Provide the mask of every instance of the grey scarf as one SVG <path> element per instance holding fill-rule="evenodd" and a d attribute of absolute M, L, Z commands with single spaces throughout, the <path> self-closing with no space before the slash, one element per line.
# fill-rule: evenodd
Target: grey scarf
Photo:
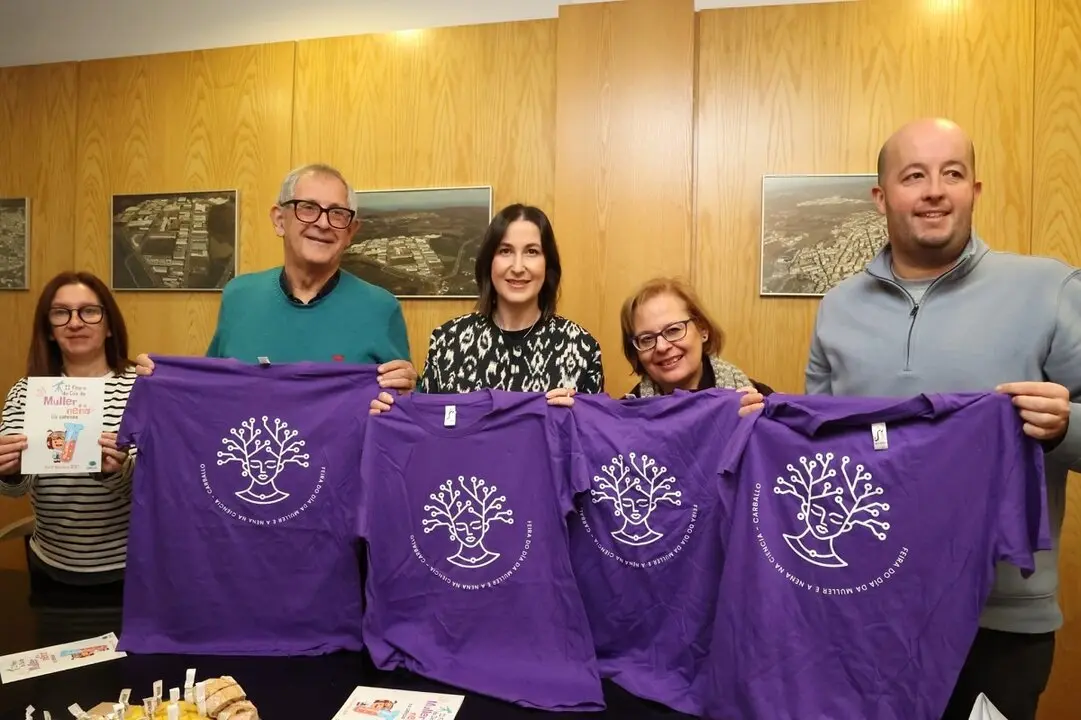
<path fill-rule="evenodd" d="M 748 376 L 737 367 L 717 356 L 710 356 L 709 360 L 715 379 L 715 387 L 731 389 L 738 389 L 752 385 Z M 640 380 L 639 393 L 641 397 L 657 396 L 663 394 L 649 376 L 642 376 Z"/>

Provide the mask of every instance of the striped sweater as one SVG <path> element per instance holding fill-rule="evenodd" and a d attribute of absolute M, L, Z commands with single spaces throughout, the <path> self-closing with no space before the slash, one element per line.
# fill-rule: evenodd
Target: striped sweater
<path fill-rule="evenodd" d="M 114 576 L 122 572 L 125 566 L 131 501 L 131 481 L 135 449 L 120 473 L 105 475 L 98 473 L 58 476 L 16 475 L 0 476 L 0 494 L 15 497 L 30 493 L 36 527 L 30 542 L 32 553 L 60 578 L 69 573 L 101 573 Z M 117 432 L 129 394 L 136 377 L 133 369 L 119 376 L 110 374 L 106 382 L 103 432 Z M 27 384 L 24 377 L 12 387 L 5 402 L 0 429 L 2 435 L 23 434 Z"/>

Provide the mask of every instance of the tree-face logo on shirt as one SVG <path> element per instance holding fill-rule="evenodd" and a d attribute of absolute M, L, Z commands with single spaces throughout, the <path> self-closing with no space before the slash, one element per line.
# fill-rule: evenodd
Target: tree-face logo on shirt
<path fill-rule="evenodd" d="M 265 414 L 261 419 L 261 426 L 257 426 L 254 416 L 229 431 L 231 437 L 221 439 L 225 449 L 217 452 L 217 465 L 222 466 L 234 462 L 240 464 L 242 476 L 250 481 L 247 487 L 234 493 L 239 498 L 253 504 L 268 505 L 278 503 L 291 495 L 277 487 L 276 481 L 288 464 L 295 464 L 302 467 L 308 467 L 309 454 L 301 452 L 306 442 L 297 438 L 299 432 L 289 428 L 288 423 L 278 418 L 271 420 Z"/>
<path fill-rule="evenodd" d="M 688 501 L 675 474 L 654 455 L 632 451 L 613 455 L 610 462 L 602 464 L 593 478 L 587 499 L 578 503 L 578 515 L 583 527 L 592 537 L 595 546 L 606 556 L 630 567 L 645 568 L 657 566 L 675 558 L 691 538 L 698 518 L 698 505 Z"/>
<path fill-rule="evenodd" d="M 847 455 L 841 456 L 838 469 L 833 452 L 815 454 L 814 458 L 800 457 L 799 466 L 787 464 L 788 477 L 777 476 L 773 490 L 774 494 L 793 496 L 798 502 L 797 519 L 805 525 L 799 534 L 782 534 L 788 545 L 802 560 L 821 567 L 838 568 L 849 566 L 846 560 L 839 555 L 834 543 L 836 539 L 855 530 L 868 531 L 880 541 L 885 540 L 891 524 L 879 517 L 890 510 L 890 505 L 877 499 L 884 493 L 882 487 L 874 483 L 872 473 L 862 464 L 856 463 Z"/>
<path fill-rule="evenodd" d="M 297 517 L 315 503 L 325 484 L 326 467 L 310 469 L 313 457 L 299 431 L 282 418 L 263 415 L 245 419 L 225 432 L 213 462 L 199 465 L 203 488 L 218 509 L 231 517 L 256 525 L 280 525 Z"/>
<path fill-rule="evenodd" d="M 513 510 L 504 509 L 505 495 L 497 495 L 497 488 L 474 476 L 467 478 L 459 475 L 456 482 L 447 480 L 439 486 L 439 491 L 428 496 L 433 503 L 424 505 L 424 510 L 430 517 L 421 521 L 426 534 L 444 528 L 451 541 L 457 544 L 457 552 L 445 558 L 450 562 L 465 569 L 485 567 L 499 558 L 500 554 L 485 547 L 484 541 L 493 523 L 514 524 Z"/>
<path fill-rule="evenodd" d="M 646 546 L 659 540 L 665 535 L 651 527 L 650 518 L 661 503 L 668 503 L 675 506 L 681 505 L 681 491 L 674 489 L 676 478 L 668 472 L 667 467 L 658 465 L 655 459 L 645 454 L 639 455 L 631 451 L 626 461 L 621 453 L 613 458 L 611 464 L 604 465 L 601 469 L 602 474 L 594 476 L 593 483 L 596 487 L 590 489 L 591 500 L 595 504 L 610 502 L 615 517 L 623 519 L 621 527 L 611 532 L 612 537 L 622 543 L 632 546 Z"/>
<path fill-rule="evenodd" d="M 532 544 L 533 521 L 521 516 L 495 484 L 475 474 L 462 474 L 442 480 L 424 500 L 422 507 L 425 516 L 421 521 L 423 532 L 410 535 L 413 554 L 430 572 L 456 590 L 486 590 L 502 584 L 515 574 L 526 561 Z M 512 548 L 521 552 L 509 552 Z"/>

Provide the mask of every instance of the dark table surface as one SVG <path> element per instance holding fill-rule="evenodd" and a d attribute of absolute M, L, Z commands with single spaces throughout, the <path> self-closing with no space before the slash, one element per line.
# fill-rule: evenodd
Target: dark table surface
<path fill-rule="evenodd" d="M 195 668 L 199 679 L 229 674 L 239 682 L 258 709 L 262 720 L 330 720 L 357 685 L 450 693 L 467 696 L 457 717 L 461 720 L 517 720 L 521 718 L 591 718 L 595 720 L 686 720 L 690 717 L 634 697 L 605 681 L 606 712 L 562 713 L 524 709 L 514 705 L 425 680 L 408 672 L 378 672 L 365 653 L 339 653 L 325 656 L 291 658 L 130 655 L 120 659 L 0 685 L 0 720 L 23 720 L 26 706 L 34 705 L 37 719 L 48 709 L 55 720 L 72 717 L 65 708 L 77 702 L 86 710 L 102 701 L 115 701 L 122 689 L 131 687 L 134 704 L 150 695 L 153 681 L 163 679 L 165 689 L 182 686 L 186 668 Z M 0 569 L 0 655 L 95 637 L 110 632 L 121 635 L 121 611 L 115 602 L 91 599 L 77 594 L 51 591 L 31 598 L 28 573 Z"/>

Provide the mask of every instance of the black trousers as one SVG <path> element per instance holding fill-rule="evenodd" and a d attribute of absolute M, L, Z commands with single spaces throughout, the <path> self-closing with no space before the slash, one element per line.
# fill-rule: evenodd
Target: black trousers
<path fill-rule="evenodd" d="M 102 583 L 98 578 L 90 578 L 86 581 L 78 584 L 62 582 L 52 577 L 48 568 L 30 548 L 27 539 L 26 548 L 26 555 L 30 581 L 30 601 L 32 605 L 78 606 L 83 607 L 118 606 L 122 605 L 124 588 L 123 573 L 114 581 Z"/>
<path fill-rule="evenodd" d="M 1055 643 L 1055 633 L 1025 634 L 1004 632 L 980 628 L 969 652 L 942 720 L 968 720 L 977 697 L 982 692 L 1008 720 L 1036 720 L 1038 701 L 1047 684 L 1051 672 Z"/>

